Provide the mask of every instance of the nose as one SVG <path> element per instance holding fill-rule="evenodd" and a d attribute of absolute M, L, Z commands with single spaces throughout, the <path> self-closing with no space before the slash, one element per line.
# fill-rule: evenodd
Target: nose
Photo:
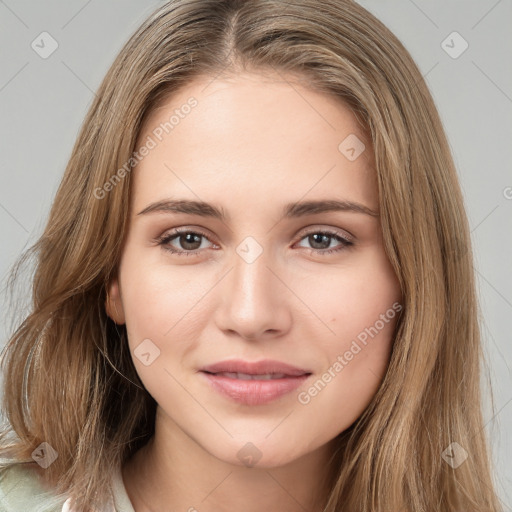
<path fill-rule="evenodd" d="M 286 273 L 278 270 L 267 251 L 263 251 L 254 259 L 247 256 L 247 252 L 240 251 L 234 254 L 232 266 L 217 290 L 218 296 L 218 306 L 215 312 L 215 321 L 218 328 L 229 335 L 236 333 L 239 337 L 249 340 L 261 340 L 281 336 L 290 329 L 291 323 L 290 297 L 292 294 L 286 284 Z M 254 245 L 250 248 L 254 252 Z"/>

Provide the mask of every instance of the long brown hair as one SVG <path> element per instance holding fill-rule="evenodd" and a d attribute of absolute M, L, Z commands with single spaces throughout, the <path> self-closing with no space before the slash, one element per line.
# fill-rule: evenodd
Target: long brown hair
<path fill-rule="evenodd" d="M 295 76 L 317 90 L 333 95 L 348 104 L 371 135 L 379 194 L 379 208 L 386 251 L 401 285 L 404 309 L 397 326 L 389 369 L 375 397 L 357 422 L 339 437 L 339 448 L 333 456 L 333 485 L 323 511 L 376 512 L 499 511 L 484 432 L 479 385 L 482 355 L 469 228 L 455 168 L 437 110 L 420 71 L 403 45 L 381 22 L 355 2 L 344 0 L 172 0 L 157 9 L 126 43 L 102 82 L 77 139 L 42 236 L 22 257 L 12 272 L 11 283 L 16 280 L 22 263 L 32 256 L 36 259 L 31 309 L 10 338 L 3 355 L 4 389 L 3 410 L 8 422 L 1 435 L 0 454 L 18 463 L 32 461 L 31 453 L 44 441 L 59 455 L 43 473 L 45 483 L 59 493 L 77 495 L 79 511 L 107 499 L 108 476 L 150 439 L 154 432 L 156 403 L 141 383 L 129 354 L 125 327 L 114 324 L 105 313 L 106 290 L 117 269 L 127 225 L 132 174 L 136 171 L 135 146 L 144 117 L 169 96 L 197 77 L 271 68 L 284 76 Z M 455 469 L 442 454 L 461 446 L 468 458 Z"/>

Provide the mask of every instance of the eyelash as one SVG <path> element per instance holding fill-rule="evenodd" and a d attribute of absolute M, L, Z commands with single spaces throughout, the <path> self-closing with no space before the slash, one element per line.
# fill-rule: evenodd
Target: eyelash
<path fill-rule="evenodd" d="M 210 241 L 209 236 L 200 230 L 192 230 L 185 228 L 178 228 L 169 233 L 167 233 L 155 239 L 155 240 L 163 249 L 180 256 L 197 256 L 203 251 L 198 249 L 191 251 L 176 250 L 167 244 L 179 235 L 188 234 L 200 235 Z M 322 256 L 343 251 L 352 247 L 355 243 L 342 236 L 338 233 L 330 230 L 316 230 L 304 234 L 299 240 L 299 242 L 303 239 L 311 235 L 316 234 L 326 235 L 337 240 L 342 243 L 341 247 L 330 249 L 308 249 L 310 253 L 317 254 Z"/>

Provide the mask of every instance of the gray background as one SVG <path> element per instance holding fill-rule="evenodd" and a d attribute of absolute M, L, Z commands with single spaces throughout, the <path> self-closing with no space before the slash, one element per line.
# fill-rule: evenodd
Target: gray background
<path fill-rule="evenodd" d="M 361 4 L 383 21 L 407 47 L 425 76 L 441 115 L 452 149 L 465 199 L 475 253 L 475 267 L 483 317 L 482 330 L 495 398 L 495 412 L 491 411 L 489 399 L 485 400 L 486 429 L 491 438 L 499 493 L 506 511 L 512 511 L 512 370 L 512 347 L 510 334 L 512 326 L 512 151 L 512 0 L 451 1 L 431 0 L 360 0 Z M 0 278 L 3 283 L 8 270 L 23 249 L 36 240 L 41 231 L 82 121 L 100 82 L 121 46 L 149 13 L 163 2 L 127 0 L 37 0 L 0 0 L 0 137 L 1 151 L 0 178 Z M 58 42 L 58 49 L 46 59 L 41 58 L 30 45 L 44 30 Z M 453 58 L 443 49 L 442 42 L 456 30 L 470 46 L 457 58 Z M 7 339 L 12 320 L 6 308 L 6 295 L 0 296 L 0 350 Z M 461 48 L 461 40 L 444 43 L 453 46 L 452 52 Z"/>

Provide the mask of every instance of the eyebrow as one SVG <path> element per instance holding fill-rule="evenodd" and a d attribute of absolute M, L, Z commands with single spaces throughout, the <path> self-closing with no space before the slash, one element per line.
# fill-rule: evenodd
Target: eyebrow
<path fill-rule="evenodd" d="M 295 218 L 328 212 L 337 211 L 358 213 L 368 215 L 374 217 L 379 217 L 379 213 L 360 203 L 345 200 L 329 199 L 324 200 L 320 200 L 296 202 L 285 205 L 282 211 L 282 218 Z M 229 216 L 226 211 L 222 208 L 206 202 L 191 200 L 173 200 L 168 199 L 159 201 L 150 204 L 136 215 L 142 215 L 159 212 L 160 213 L 180 213 L 214 218 L 225 222 L 229 220 Z"/>

